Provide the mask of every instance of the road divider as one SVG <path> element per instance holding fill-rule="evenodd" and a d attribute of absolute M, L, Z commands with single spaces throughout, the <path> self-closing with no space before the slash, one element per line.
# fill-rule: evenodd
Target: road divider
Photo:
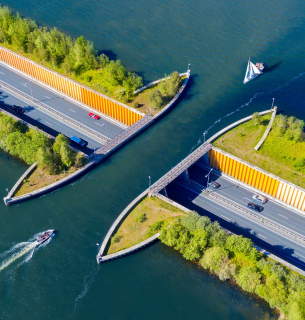
<path fill-rule="evenodd" d="M 30 96 L 8 84 L 2 80 L 0 80 L 0 86 L 26 99 L 35 103 L 35 105 L 39 106 L 41 111 L 62 122 L 70 126 L 89 137 L 93 138 L 93 139 L 102 143 L 103 144 L 107 143 L 110 139 L 102 134 L 88 127 L 60 112 L 56 110 L 37 100 L 33 100 Z"/>

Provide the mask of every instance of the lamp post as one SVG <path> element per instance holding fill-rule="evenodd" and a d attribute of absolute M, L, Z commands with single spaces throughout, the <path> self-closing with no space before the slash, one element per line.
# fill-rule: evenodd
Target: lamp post
<path fill-rule="evenodd" d="M 207 131 L 203 132 L 203 135 L 204 139 L 203 143 L 205 143 L 205 138 L 206 132 Z"/>
<path fill-rule="evenodd" d="M 148 176 L 149 180 L 149 187 L 151 187 L 151 178 L 152 177 Z"/>
<path fill-rule="evenodd" d="M 94 146 L 94 158 L 96 161 L 96 153 L 95 155 L 96 148 Z"/>
<path fill-rule="evenodd" d="M 9 195 L 9 191 L 7 187 L 6 190 Z"/>
<path fill-rule="evenodd" d="M 206 179 L 207 177 L 207 189 L 208 187 L 209 181 L 209 177 L 211 172 L 213 169 L 213 167 L 205 177 Z"/>
<path fill-rule="evenodd" d="M 188 71 L 190 71 L 190 66 L 191 64 L 189 62 L 188 67 Z"/>

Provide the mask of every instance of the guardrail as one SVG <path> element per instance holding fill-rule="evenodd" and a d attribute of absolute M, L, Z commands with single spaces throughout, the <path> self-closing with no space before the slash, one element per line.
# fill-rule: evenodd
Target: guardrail
<path fill-rule="evenodd" d="M 100 154 L 104 155 L 119 145 L 125 140 L 129 138 L 136 133 L 145 126 L 151 121 L 155 120 L 154 119 L 151 115 L 145 115 L 145 116 L 125 130 L 120 133 L 112 139 L 110 140 L 96 151 L 96 154 Z"/>
<path fill-rule="evenodd" d="M 297 239 L 305 242 L 305 236 L 302 235 L 295 231 L 283 226 L 282 225 L 275 222 L 270 219 L 263 216 L 254 212 L 254 211 L 250 210 L 234 201 L 227 198 L 213 191 L 207 189 L 203 189 L 202 192 L 208 194 L 206 195 L 211 196 L 233 207 L 238 210 L 243 212 L 268 225 L 281 231 Z"/>
<path fill-rule="evenodd" d="M 64 121 L 68 122 L 73 125 L 77 127 L 88 134 L 92 135 L 93 137 L 98 138 L 104 143 L 110 140 L 110 139 L 98 132 L 84 125 L 77 121 L 58 111 L 35 99 L 33 99 L 28 95 L 21 91 L 8 84 L 2 80 L 0 80 L 0 85 L 1 85 L 11 91 L 12 91 L 28 100 L 32 101 L 37 105 L 44 109 L 45 111 L 54 115 Z"/>
<path fill-rule="evenodd" d="M 149 190 L 149 194 L 154 196 L 176 178 L 184 171 L 197 161 L 199 159 L 212 148 L 212 144 L 206 143 L 197 148 L 197 149 L 184 159 L 176 166 L 172 169 L 160 179 L 151 186 Z"/>

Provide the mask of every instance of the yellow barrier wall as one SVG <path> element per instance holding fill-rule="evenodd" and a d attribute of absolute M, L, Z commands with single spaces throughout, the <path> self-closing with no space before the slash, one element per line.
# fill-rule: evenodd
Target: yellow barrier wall
<path fill-rule="evenodd" d="M 210 166 L 221 172 L 222 172 L 265 193 L 305 212 L 305 194 L 304 190 L 268 173 L 251 166 L 239 159 L 233 158 L 227 154 L 217 150 L 211 149 L 208 154 L 210 162 Z"/>
<path fill-rule="evenodd" d="M 0 47 L 0 59 L 5 62 L 40 81 L 73 98 L 127 125 L 132 125 L 143 117 L 143 115 L 133 110 L 114 100 L 96 92 L 48 69 L 17 54 L 12 52 L 6 48 Z"/>

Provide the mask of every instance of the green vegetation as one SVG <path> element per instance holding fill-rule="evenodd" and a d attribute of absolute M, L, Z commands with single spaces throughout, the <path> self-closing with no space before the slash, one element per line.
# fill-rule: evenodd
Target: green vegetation
<path fill-rule="evenodd" d="M 111 240 L 111 244 L 107 254 L 111 254 L 130 247 L 139 243 L 145 240 L 159 232 L 166 221 L 172 221 L 177 217 L 186 215 L 184 212 L 158 198 L 152 197 L 145 197 L 142 201 L 137 204 L 125 219 Z"/>
<path fill-rule="evenodd" d="M 201 216 L 194 212 L 184 217 L 179 217 L 173 223 L 167 222 L 163 226 L 160 238 L 163 243 L 179 251 L 185 259 L 197 262 L 205 269 L 218 276 L 221 281 L 232 280 L 238 284 L 243 290 L 257 295 L 266 300 L 272 308 L 278 307 L 290 320 L 300 320 L 305 318 L 305 279 L 289 269 L 274 261 L 263 256 L 253 245 L 252 241 L 241 236 L 229 235 L 221 228 L 217 222 L 213 223 L 207 217 Z"/>
<path fill-rule="evenodd" d="M 276 116 L 271 130 L 260 150 L 255 151 L 254 148 L 261 138 L 265 131 L 270 119 L 270 114 L 260 117 L 259 124 L 256 118 L 241 125 L 231 130 L 216 140 L 213 145 L 227 152 L 253 164 L 265 170 L 291 182 L 305 188 L 305 145 L 303 129 L 304 127 L 304 121 L 292 117 L 288 117 L 281 115 Z"/>
<path fill-rule="evenodd" d="M 146 113 L 150 113 L 153 115 L 160 111 L 175 95 L 178 91 L 183 83 L 184 77 L 180 77 L 179 73 L 175 71 L 164 81 L 143 91 L 134 97 L 134 100 L 128 104 L 128 105 L 137 109 L 142 112 Z"/>
<path fill-rule="evenodd" d="M 122 64 L 120 60 L 111 60 L 104 54 L 98 54 L 92 43 L 81 36 L 77 39 L 73 39 L 55 28 L 48 30 L 47 28 L 38 26 L 35 21 L 21 18 L 19 14 L 13 14 L 8 7 L 0 7 L 0 43 L 4 46 L 12 50 L 22 54 L 58 72 L 73 78 L 96 90 L 118 99 L 124 102 L 128 102 L 133 96 L 133 92 L 142 85 L 142 78 L 134 73 L 128 72 Z"/>
<path fill-rule="evenodd" d="M 0 148 L 1 148 L 12 155 L 21 159 L 30 165 L 37 161 L 39 167 L 46 170 L 50 174 L 58 174 L 63 171 L 74 165 L 77 167 L 81 167 L 86 160 L 80 155 L 73 151 L 69 146 L 69 142 L 67 138 L 60 133 L 53 144 L 53 141 L 37 130 L 33 130 L 8 116 L 1 114 L 0 117 Z"/>

